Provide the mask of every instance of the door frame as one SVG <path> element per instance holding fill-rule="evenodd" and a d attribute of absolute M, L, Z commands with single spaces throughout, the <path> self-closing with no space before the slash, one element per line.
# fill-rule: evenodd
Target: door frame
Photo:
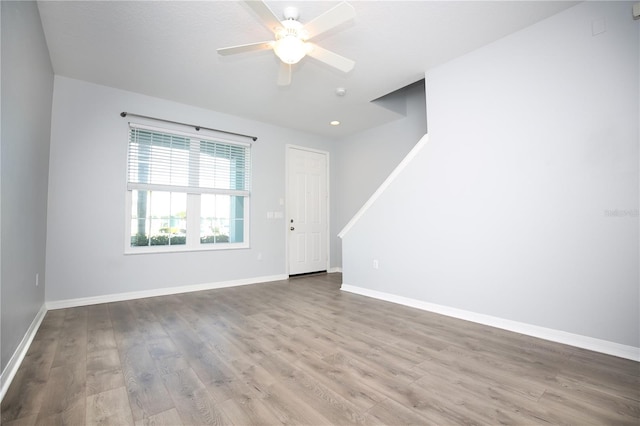
<path fill-rule="evenodd" d="M 287 276 L 289 276 L 290 268 L 290 256 L 289 258 L 290 246 L 289 230 L 290 224 L 290 215 L 291 211 L 289 195 L 289 183 L 290 153 L 291 149 L 295 149 L 324 155 L 326 159 L 326 186 L 327 190 L 326 211 L 326 220 L 327 224 L 326 239 L 326 272 L 330 272 L 331 251 L 330 218 L 330 154 L 328 151 L 321 150 L 293 144 L 285 144 L 285 221 L 284 225 L 285 239 L 285 271 Z"/>

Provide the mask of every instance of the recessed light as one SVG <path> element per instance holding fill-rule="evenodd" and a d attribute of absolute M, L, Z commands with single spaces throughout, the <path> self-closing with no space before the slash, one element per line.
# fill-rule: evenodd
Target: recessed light
<path fill-rule="evenodd" d="M 331 121 L 330 123 L 332 126 L 336 126 L 340 125 L 340 121 L 334 120 L 335 121 Z"/>

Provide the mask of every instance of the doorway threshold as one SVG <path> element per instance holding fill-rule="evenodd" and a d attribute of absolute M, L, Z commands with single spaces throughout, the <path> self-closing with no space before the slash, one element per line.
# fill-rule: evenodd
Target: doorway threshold
<path fill-rule="evenodd" d="M 307 273 L 293 274 L 289 275 L 290 280 L 292 278 L 307 277 L 317 275 L 325 275 L 327 274 L 327 270 L 320 270 L 322 271 L 305 272 Z"/>

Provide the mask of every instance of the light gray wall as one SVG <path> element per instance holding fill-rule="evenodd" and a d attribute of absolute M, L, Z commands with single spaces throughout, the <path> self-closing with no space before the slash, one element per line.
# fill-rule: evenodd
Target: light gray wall
<path fill-rule="evenodd" d="M 45 253 L 48 167 L 53 83 L 53 73 L 37 7 L 35 2 L 13 2 L 1 1 L 1 82 L 2 86 L 1 109 L 1 241 L 1 364 L 3 371 L 44 302 L 45 282 Z M 35 276 L 39 272 L 39 286 L 35 287 Z"/>
<path fill-rule="evenodd" d="M 331 234 L 335 237 L 426 132 L 426 110 L 424 86 L 416 85 L 391 95 L 388 100 L 394 104 L 403 103 L 397 110 L 405 109 L 407 115 L 395 121 L 356 134 L 336 142 L 335 154 L 332 160 L 333 165 L 332 186 L 332 205 Z M 331 252 L 331 264 L 338 267 L 342 266 L 342 240 L 333 238 Z"/>
<path fill-rule="evenodd" d="M 292 144 L 328 151 L 332 149 L 332 140 L 321 137 L 147 96 L 56 76 L 54 94 L 49 185 L 49 204 L 47 246 L 47 301 L 53 301 L 181 286 L 274 276 L 286 273 L 285 219 L 267 219 L 267 213 L 286 210 L 279 203 L 285 196 L 285 145 Z M 259 136 L 252 149 L 253 175 L 251 206 L 251 249 L 155 254 L 124 255 L 125 185 L 128 132 L 128 121 L 137 119 L 119 117 L 122 111 L 163 118 Z"/>
<path fill-rule="evenodd" d="M 426 73 L 429 144 L 343 239 L 344 283 L 431 303 L 640 348 L 640 316 L 638 227 L 639 59 L 639 24 L 631 19 L 631 3 L 586 2 Z M 592 36 L 592 21 L 606 21 L 606 32 Z M 372 259 L 379 259 L 380 270 L 372 269 Z"/>

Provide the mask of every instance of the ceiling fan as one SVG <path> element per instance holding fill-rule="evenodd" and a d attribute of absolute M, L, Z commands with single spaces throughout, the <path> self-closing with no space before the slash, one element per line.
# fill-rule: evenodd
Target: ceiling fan
<path fill-rule="evenodd" d="M 298 9 L 294 7 L 288 7 L 284 9 L 284 20 L 280 20 L 263 1 L 246 1 L 247 5 L 257 14 L 268 29 L 274 32 L 275 40 L 247 44 L 217 49 L 219 55 L 228 55 L 261 50 L 273 49 L 281 61 L 278 77 L 278 85 L 285 86 L 291 84 L 291 65 L 298 63 L 304 56 L 309 56 L 344 72 L 350 72 L 353 68 L 356 62 L 307 41 L 355 17 L 354 7 L 346 2 L 342 2 L 304 25 L 298 21 L 299 15 Z"/>

